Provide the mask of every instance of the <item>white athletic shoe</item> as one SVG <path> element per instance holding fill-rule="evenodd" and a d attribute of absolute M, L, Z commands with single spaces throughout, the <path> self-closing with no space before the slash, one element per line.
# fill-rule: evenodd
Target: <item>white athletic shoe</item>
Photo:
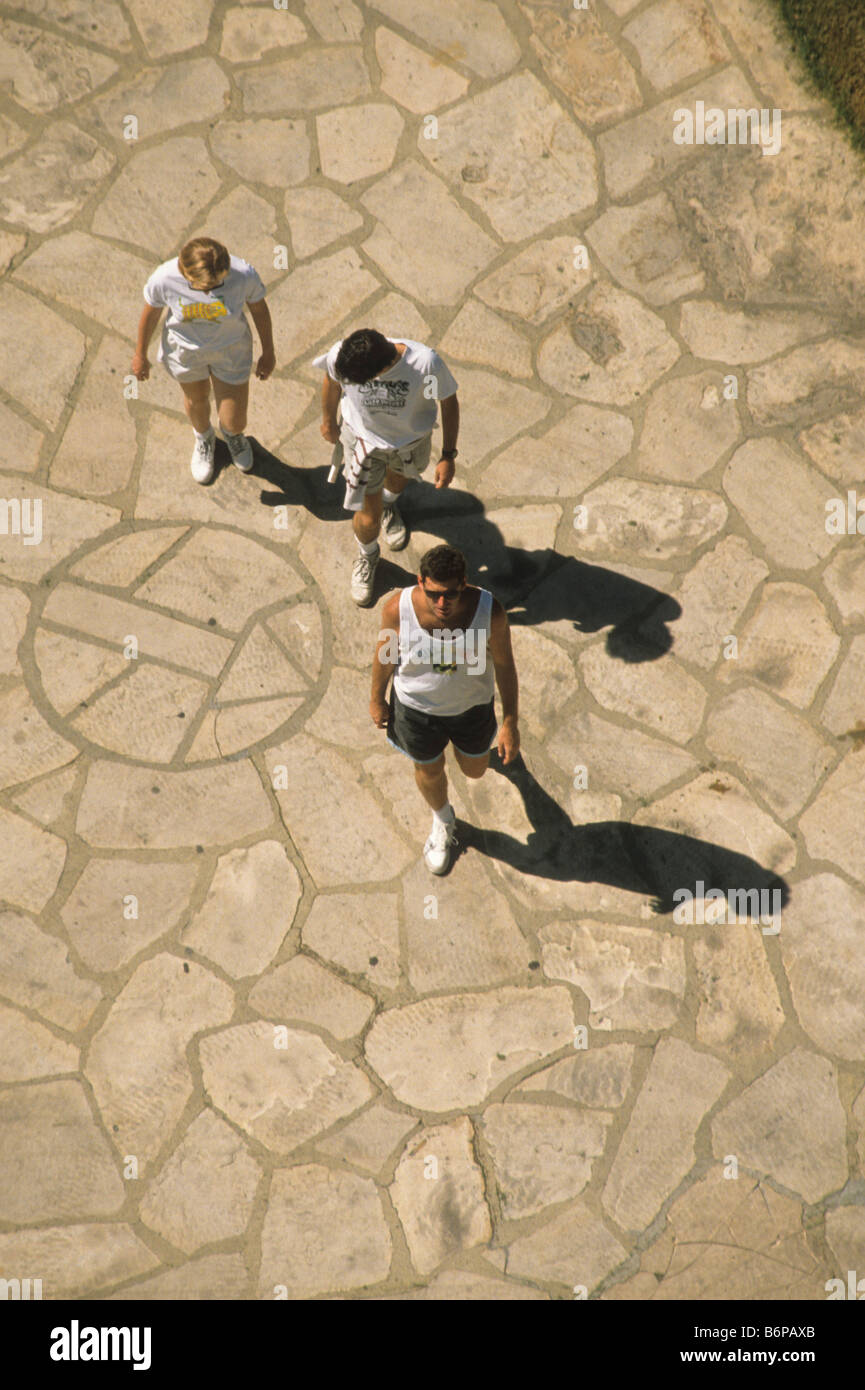
<path fill-rule="evenodd" d="M 435 818 L 430 835 L 424 847 L 423 855 L 425 863 L 430 872 L 437 875 L 445 873 L 449 865 L 451 854 L 451 847 L 457 844 L 455 829 L 455 821 L 443 822 Z"/>
<path fill-rule="evenodd" d="M 212 431 L 209 436 L 203 439 L 196 438 L 196 441 L 191 460 L 191 473 L 196 482 L 205 485 L 213 481 L 215 470 L 215 436 Z"/>
<path fill-rule="evenodd" d="M 247 473 L 253 469 L 254 461 L 251 446 L 245 434 L 239 433 L 235 435 L 228 434 L 223 430 L 223 437 L 231 455 L 233 464 L 241 471 Z"/>
<path fill-rule="evenodd" d="M 376 569 L 380 558 L 380 548 L 377 547 L 375 553 L 370 556 L 361 551 L 354 563 L 352 570 L 350 591 L 352 599 L 360 606 L 366 606 L 371 603 L 373 596 Z"/>

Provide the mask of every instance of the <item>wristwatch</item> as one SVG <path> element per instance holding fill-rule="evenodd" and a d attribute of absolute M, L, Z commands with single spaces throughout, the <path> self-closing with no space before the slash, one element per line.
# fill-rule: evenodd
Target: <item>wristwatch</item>
<path fill-rule="evenodd" d="M 451 449 L 441 449 L 441 457 L 453 461 L 457 456 L 459 451 L 455 448 Z"/>

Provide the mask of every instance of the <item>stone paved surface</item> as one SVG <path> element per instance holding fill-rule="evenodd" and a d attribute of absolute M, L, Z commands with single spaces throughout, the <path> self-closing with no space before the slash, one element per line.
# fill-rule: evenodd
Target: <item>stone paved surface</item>
<path fill-rule="evenodd" d="M 0 1035 L 0 1274 L 44 1279 L 45 1297 L 487 1299 L 822 1299 L 826 1281 L 865 1261 L 865 748 L 865 539 L 827 526 L 827 504 L 863 484 L 865 345 L 860 314 L 865 212 L 861 165 L 803 79 L 767 0 L 592 0 L 584 12 L 553 0 L 300 0 L 271 4 L 13 0 L 0 42 L 1 469 L 9 534 L 0 535 Z M 429 543 L 453 541 L 510 608 L 521 681 L 525 768 L 453 786 L 465 843 L 449 877 L 432 881 L 418 860 L 428 818 L 406 770 L 366 715 L 376 614 L 355 610 L 346 593 L 353 546 L 319 433 L 313 355 L 362 322 L 441 345 L 460 382 L 464 426 L 456 487 L 444 496 L 418 484 L 407 497 L 412 548 L 383 571 L 381 591 L 406 582 Z M 254 262 L 269 288 L 279 363 L 275 378 L 251 389 L 256 473 L 224 470 L 209 491 L 189 478 L 190 433 L 164 373 L 124 396 L 143 279 L 187 237 L 205 230 Z M 674 143 L 673 111 L 700 102 L 783 110 L 781 150 Z M 710 900 L 693 923 L 674 916 L 677 888 L 777 892 L 780 918 Z"/>

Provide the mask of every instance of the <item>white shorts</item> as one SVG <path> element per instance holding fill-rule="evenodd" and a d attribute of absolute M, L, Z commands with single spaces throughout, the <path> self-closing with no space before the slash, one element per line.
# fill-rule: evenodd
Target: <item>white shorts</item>
<path fill-rule="evenodd" d="M 253 358 L 253 347 L 251 333 L 225 347 L 220 347 L 217 341 L 212 348 L 202 346 L 192 347 L 179 344 L 167 330 L 162 336 L 158 356 L 172 377 L 181 382 L 196 382 L 208 380 L 210 375 L 227 384 L 236 385 L 245 383 L 251 375 Z"/>

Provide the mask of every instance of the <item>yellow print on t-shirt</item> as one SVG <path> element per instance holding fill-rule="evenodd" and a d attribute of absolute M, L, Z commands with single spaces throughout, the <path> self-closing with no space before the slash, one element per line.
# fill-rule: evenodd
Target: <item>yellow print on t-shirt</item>
<path fill-rule="evenodd" d="M 224 303 L 215 301 L 209 303 L 193 302 L 184 302 L 181 298 L 179 302 L 181 307 L 183 320 L 202 319 L 213 321 L 227 315 L 228 311 Z"/>

